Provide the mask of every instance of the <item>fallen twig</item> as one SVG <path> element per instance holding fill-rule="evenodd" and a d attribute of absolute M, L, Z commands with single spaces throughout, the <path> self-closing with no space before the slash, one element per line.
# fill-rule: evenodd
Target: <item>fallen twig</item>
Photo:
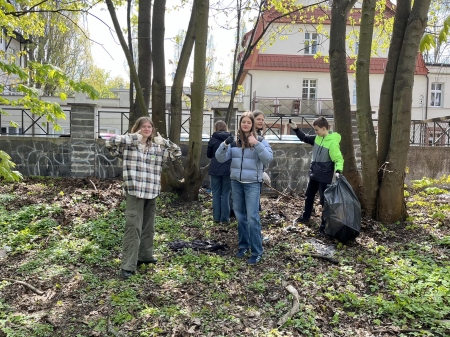
<path fill-rule="evenodd" d="M 334 264 L 339 264 L 339 260 L 336 259 L 332 257 L 324 255 L 311 253 L 303 253 L 299 255 L 305 256 L 319 258 L 326 260 Z"/>
<path fill-rule="evenodd" d="M 23 281 L 16 280 L 8 278 L 0 278 L 0 280 L 1 280 L 9 281 L 15 283 L 20 284 L 26 287 L 38 295 L 43 295 L 44 293 L 44 292 L 27 283 Z"/>
<path fill-rule="evenodd" d="M 276 192 L 282 196 L 290 199 L 297 199 L 295 198 L 283 193 L 284 192 L 279 191 L 268 184 L 264 182 L 264 185 L 268 187 L 272 190 Z"/>
<path fill-rule="evenodd" d="M 288 285 L 286 288 L 287 291 L 292 294 L 293 298 L 292 303 L 292 307 L 289 312 L 287 312 L 284 316 L 280 318 L 277 324 L 278 326 L 282 326 L 286 321 L 296 313 L 299 311 L 299 295 L 297 291 L 292 285 Z"/>
<path fill-rule="evenodd" d="M 97 189 L 95 185 L 92 181 L 92 180 L 89 179 L 90 182 L 93 186 L 95 190 L 96 192 L 97 190 Z"/>

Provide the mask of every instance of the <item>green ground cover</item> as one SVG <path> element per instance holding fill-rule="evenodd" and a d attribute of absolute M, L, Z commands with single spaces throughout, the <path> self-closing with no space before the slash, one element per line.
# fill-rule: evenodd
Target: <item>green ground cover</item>
<path fill-rule="evenodd" d="M 202 193 L 199 202 L 183 203 L 173 194 L 165 193 L 157 201 L 156 266 L 141 266 L 136 275 L 125 281 L 121 279 L 119 274 L 125 203 L 120 193 L 120 182 L 83 179 L 51 179 L 34 177 L 19 183 L 0 183 L 0 248 L 5 256 L 0 258 L 0 337 L 41 336 L 350 336 L 450 336 L 450 180 L 448 176 L 437 180 L 425 179 L 415 182 L 407 191 L 408 220 L 402 223 L 384 224 L 363 218 L 363 230 L 357 240 L 346 245 L 316 236 L 317 225 L 301 226 L 289 231 L 285 230 L 302 211 L 303 199 L 262 198 L 263 234 L 269 238 L 264 247 L 265 253 L 261 263 L 253 268 L 235 257 L 237 236 L 236 221 L 227 226 L 213 223 L 210 194 Z M 211 240 L 229 245 L 224 254 L 186 249 L 180 252 L 172 251 L 167 244 L 177 240 L 191 241 L 195 239 Z M 338 264 L 306 255 L 314 251 L 311 239 L 335 246 Z M 289 284 L 299 292 L 299 310 L 282 325 L 277 325 L 278 320 L 292 308 L 293 296 L 285 289 Z M 25 282 L 43 292 L 38 294 L 16 280 Z"/>

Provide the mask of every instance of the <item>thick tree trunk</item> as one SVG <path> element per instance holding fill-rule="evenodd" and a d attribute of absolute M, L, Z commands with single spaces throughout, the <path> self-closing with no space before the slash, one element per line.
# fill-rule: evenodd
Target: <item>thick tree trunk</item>
<path fill-rule="evenodd" d="M 392 121 L 392 109 L 394 90 L 395 78 L 397 71 L 401 49 L 408 20 L 411 10 L 411 0 L 402 0 L 397 3 L 394 26 L 388 55 L 388 59 L 381 89 L 379 106 L 378 119 L 378 173 L 380 182 L 383 176 L 383 170 L 386 160 L 391 137 Z"/>
<path fill-rule="evenodd" d="M 349 0 L 343 1 L 333 0 L 331 13 L 330 42 L 329 52 L 331 85 L 334 109 L 334 113 L 336 130 L 341 136 L 341 149 L 344 159 L 344 174 L 358 196 L 360 195 L 361 179 L 357 168 L 353 141 L 351 121 L 350 98 L 348 82 L 347 65 L 346 43 L 345 39 L 346 35 L 346 26 L 348 13 L 357 0 Z"/>
<path fill-rule="evenodd" d="M 170 139 L 177 144 L 180 140 L 182 113 L 182 96 L 183 84 L 185 77 L 191 54 L 193 49 L 195 38 L 196 10 L 196 5 L 194 0 L 188 27 L 178 63 L 172 86 L 171 95 L 171 107 Z"/>
<path fill-rule="evenodd" d="M 403 220 L 407 217 L 406 206 L 404 200 L 404 178 L 409 145 L 412 98 L 412 92 L 414 81 L 414 71 L 418 54 L 419 45 L 427 24 L 427 15 L 431 0 L 423 0 L 421 1 L 415 1 L 411 12 L 405 32 L 398 63 L 394 86 L 392 127 L 389 147 L 385 169 L 383 172 L 383 179 L 381 183 L 379 196 L 378 219 L 381 221 L 390 223 Z"/>
<path fill-rule="evenodd" d="M 370 61 L 372 45 L 376 0 L 363 0 L 358 55 L 356 66 L 357 111 L 356 115 L 357 119 L 358 131 L 361 147 L 362 171 L 362 191 L 360 199 L 363 208 L 368 216 L 373 217 L 375 216 L 378 185 L 377 164 L 376 137 L 373 125 L 371 108 L 369 79 L 370 75 Z"/>
<path fill-rule="evenodd" d="M 192 90 L 192 100 L 191 115 L 190 132 L 187 163 L 185 169 L 185 185 L 181 197 L 185 200 L 189 201 L 198 199 L 198 194 L 199 188 L 202 182 L 202 174 L 200 168 L 200 161 L 202 146 L 202 139 L 201 135 L 202 131 L 204 102 L 204 93 L 206 84 L 205 71 L 208 30 L 209 0 L 196 0 L 196 6 L 197 16 L 195 40 L 194 61 L 194 74 Z"/>
<path fill-rule="evenodd" d="M 153 42 L 152 40 L 153 48 L 153 71 L 152 94 L 152 119 L 158 132 L 164 137 L 167 137 L 166 116 L 166 108 L 165 101 L 166 97 L 165 68 L 164 43 L 165 23 L 165 8 L 166 0 L 155 0 L 154 5 L 153 25 L 152 34 Z"/>

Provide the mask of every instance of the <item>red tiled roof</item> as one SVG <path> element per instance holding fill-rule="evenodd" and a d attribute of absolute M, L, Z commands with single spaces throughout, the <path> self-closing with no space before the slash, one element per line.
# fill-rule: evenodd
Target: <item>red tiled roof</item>
<path fill-rule="evenodd" d="M 324 58 L 322 57 L 314 58 L 314 56 L 308 55 L 288 55 L 266 54 L 258 54 L 256 56 L 256 62 L 250 58 L 246 63 L 245 70 L 267 70 L 305 72 L 329 72 L 329 63 L 324 62 Z M 387 61 L 387 58 L 371 58 L 370 71 L 371 74 L 384 74 Z M 423 59 L 420 53 L 416 63 L 415 75 L 426 75 L 428 72 Z M 354 63 L 354 59 L 347 58 L 348 73 L 352 73 L 355 71 L 349 68 Z"/>

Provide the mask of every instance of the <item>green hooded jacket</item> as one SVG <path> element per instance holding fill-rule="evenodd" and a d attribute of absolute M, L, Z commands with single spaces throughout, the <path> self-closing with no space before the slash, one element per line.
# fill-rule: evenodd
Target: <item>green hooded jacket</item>
<path fill-rule="evenodd" d="M 335 171 L 343 171 L 344 160 L 340 148 L 340 143 L 341 137 L 338 133 L 330 131 L 327 136 L 323 137 L 315 135 L 307 135 L 297 128 L 295 131 L 298 138 L 304 142 L 313 146 L 312 158 L 309 173 L 310 179 L 325 183 L 331 183 L 333 179 L 333 175 Z"/>

